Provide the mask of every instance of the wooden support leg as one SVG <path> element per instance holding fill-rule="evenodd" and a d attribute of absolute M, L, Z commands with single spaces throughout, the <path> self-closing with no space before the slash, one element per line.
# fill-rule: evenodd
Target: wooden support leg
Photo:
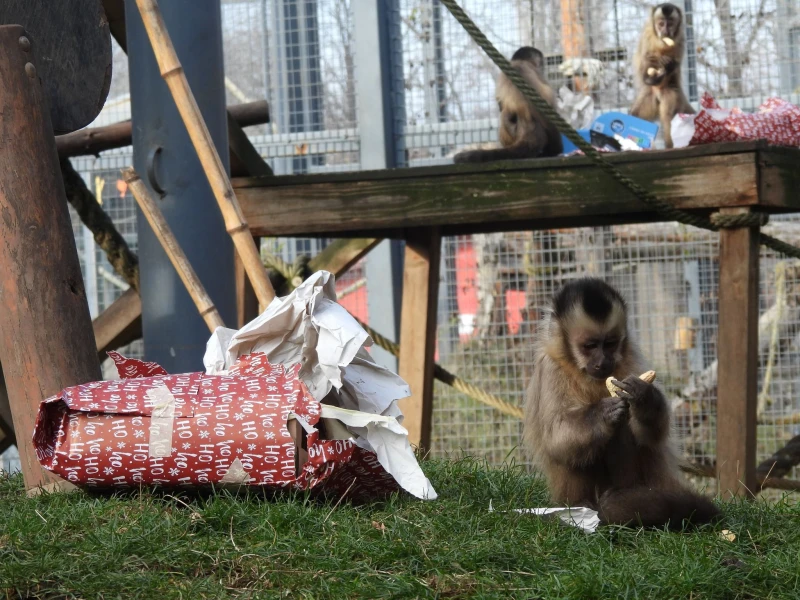
<path fill-rule="evenodd" d="M 410 386 L 412 395 L 399 403 L 404 415 L 403 424 L 409 433 L 409 441 L 424 450 L 430 449 L 433 394 L 433 382 L 439 273 L 441 245 L 441 235 L 438 228 L 414 229 L 406 239 L 401 320 L 399 374 Z"/>
<path fill-rule="evenodd" d="M 237 319 L 236 328 L 239 329 L 249 322 L 257 317 L 259 313 L 259 304 L 253 288 L 247 275 L 243 262 L 237 253 L 234 258 L 235 279 L 237 308 Z M 254 237 L 255 245 L 260 249 L 261 245 L 261 241 L 259 237 Z"/>
<path fill-rule="evenodd" d="M 19 44 L 24 31 L 19 25 L 0 26 L 0 146 L 0 220 L 3 232 L 0 252 L 0 359 L 7 388 L 26 488 L 31 490 L 41 485 L 51 488 L 67 483 L 42 470 L 30 440 L 40 401 L 68 386 L 101 379 L 91 320 L 61 176 L 50 117 L 41 83 L 36 73 L 36 45 Z"/>
<path fill-rule="evenodd" d="M 748 496 L 757 492 L 756 465 L 756 424 L 758 357 L 759 228 L 723 229 L 720 234 L 718 358 L 717 443 L 717 460 L 719 479 L 719 492 L 724 496 Z M 733 214 L 747 209 L 722 209 L 722 213 Z"/>

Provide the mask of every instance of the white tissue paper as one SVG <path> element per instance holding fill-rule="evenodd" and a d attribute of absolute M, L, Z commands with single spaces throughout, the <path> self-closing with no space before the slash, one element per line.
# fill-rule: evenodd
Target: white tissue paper
<path fill-rule="evenodd" d="M 407 437 L 407 430 L 401 426 L 403 418 L 397 402 L 411 394 L 408 384 L 396 374 L 375 363 L 365 349 L 374 343 L 359 323 L 336 301 L 335 276 L 327 271 L 317 271 L 286 297 L 274 299 L 262 314 L 239 330 L 217 328 L 208 341 L 204 361 L 206 373 L 210 375 L 225 374 L 241 355 L 257 352 L 264 352 L 271 364 L 282 364 L 286 367 L 301 364 L 298 375 L 315 399 L 331 407 L 324 411 L 345 424 L 359 447 L 374 452 L 383 468 L 392 475 L 401 487 L 418 498 L 434 500 L 437 494 L 419 466 Z"/>
<path fill-rule="evenodd" d="M 569 525 L 574 526 L 588 533 L 594 533 L 600 522 L 598 514 L 595 510 L 585 507 L 552 507 L 550 508 L 539 508 L 513 509 L 513 511 L 522 514 L 531 514 L 548 518 L 556 517 L 562 522 Z M 495 512 L 490 501 L 489 512 Z"/>

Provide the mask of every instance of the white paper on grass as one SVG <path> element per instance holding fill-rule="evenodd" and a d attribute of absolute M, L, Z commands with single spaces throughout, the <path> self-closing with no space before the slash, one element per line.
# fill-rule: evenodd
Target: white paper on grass
<path fill-rule="evenodd" d="M 556 517 L 566 524 L 577 527 L 588 533 L 594 533 L 600 522 L 598 514 L 595 510 L 585 507 L 551 507 L 549 508 L 540 508 L 512 509 L 512 512 L 516 512 L 522 514 L 531 514 L 548 518 Z M 495 512 L 490 501 L 489 512 Z"/>
<path fill-rule="evenodd" d="M 264 352 L 271 364 L 282 364 L 288 368 L 300 363 L 299 376 L 315 399 L 321 401 L 331 394 L 335 403 L 343 409 L 369 414 L 358 418 L 349 413 L 347 423 L 357 445 L 376 454 L 380 463 L 396 480 L 401 487 L 418 498 L 435 499 L 437 494 L 419 467 L 407 438 L 407 431 L 401 426 L 402 416 L 397 401 L 410 395 L 409 385 L 396 374 L 375 363 L 365 349 L 373 344 L 371 338 L 356 320 L 336 302 L 335 277 L 327 271 L 317 271 L 286 297 L 274 299 L 262 314 L 239 330 L 218 328 L 208 341 L 204 361 L 207 375 L 224 374 L 235 363 L 239 356 L 254 352 Z M 375 419 L 378 415 L 388 420 Z"/>

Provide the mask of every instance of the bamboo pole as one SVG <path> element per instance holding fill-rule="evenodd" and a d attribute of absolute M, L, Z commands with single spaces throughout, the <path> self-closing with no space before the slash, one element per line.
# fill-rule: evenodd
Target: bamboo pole
<path fill-rule="evenodd" d="M 276 295 L 232 187 L 177 56 L 165 25 L 156 0 L 135 0 L 141 15 L 163 79 L 167 83 L 222 213 L 227 231 L 231 236 L 261 306 L 266 307 Z"/>
<path fill-rule="evenodd" d="M 147 188 L 133 168 L 127 168 L 121 172 L 124 179 L 166 253 L 179 275 L 202 317 L 212 333 L 219 327 L 225 327 L 224 323 L 215 306 L 197 275 Z"/>

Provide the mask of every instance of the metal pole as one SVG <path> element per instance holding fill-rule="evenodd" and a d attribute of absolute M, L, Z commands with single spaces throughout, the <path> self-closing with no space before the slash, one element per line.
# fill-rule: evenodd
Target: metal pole
<path fill-rule="evenodd" d="M 405 164 L 402 130 L 404 118 L 402 67 L 397 0 L 363 0 L 353 10 L 354 53 L 359 75 L 356 85 L 361 168 L 365 170 L 392 168 Z M 399 323 L 402 288 L 403 243 L 396 241 L 384 241 L 371 251 L 366 260 L 366 271 L 369 320 L 372 327 L 394 341 L 399 340 Z M 371 353 L 376 361 L 390 369 L 397 371 L 397 359 L 376 346 Z M 381 93 L 376 93 L 375 81 L 381 82 Z"/>
<path fill-rule="evenodd" d="M 127 2 L 126 16 L 133 128 L 134 168 L 143 175 L 145 184 L 159 201 L 159 207 L 226 324 L 233 327 L 236 322 L 236 307 L 233 245 L 209 184 L 171 94 L 161 75 L 135 3 Z M 181 280 L 141 211 L 137 210 L 144 345 L 146 359 L 160 363 L 169 373 L 200 370 L 209 333 Z M 216 0 L 171 0 L 162 4 L 161 11 L 177 54 L 225 169 L 229 171 L 220 2 Z"/>

